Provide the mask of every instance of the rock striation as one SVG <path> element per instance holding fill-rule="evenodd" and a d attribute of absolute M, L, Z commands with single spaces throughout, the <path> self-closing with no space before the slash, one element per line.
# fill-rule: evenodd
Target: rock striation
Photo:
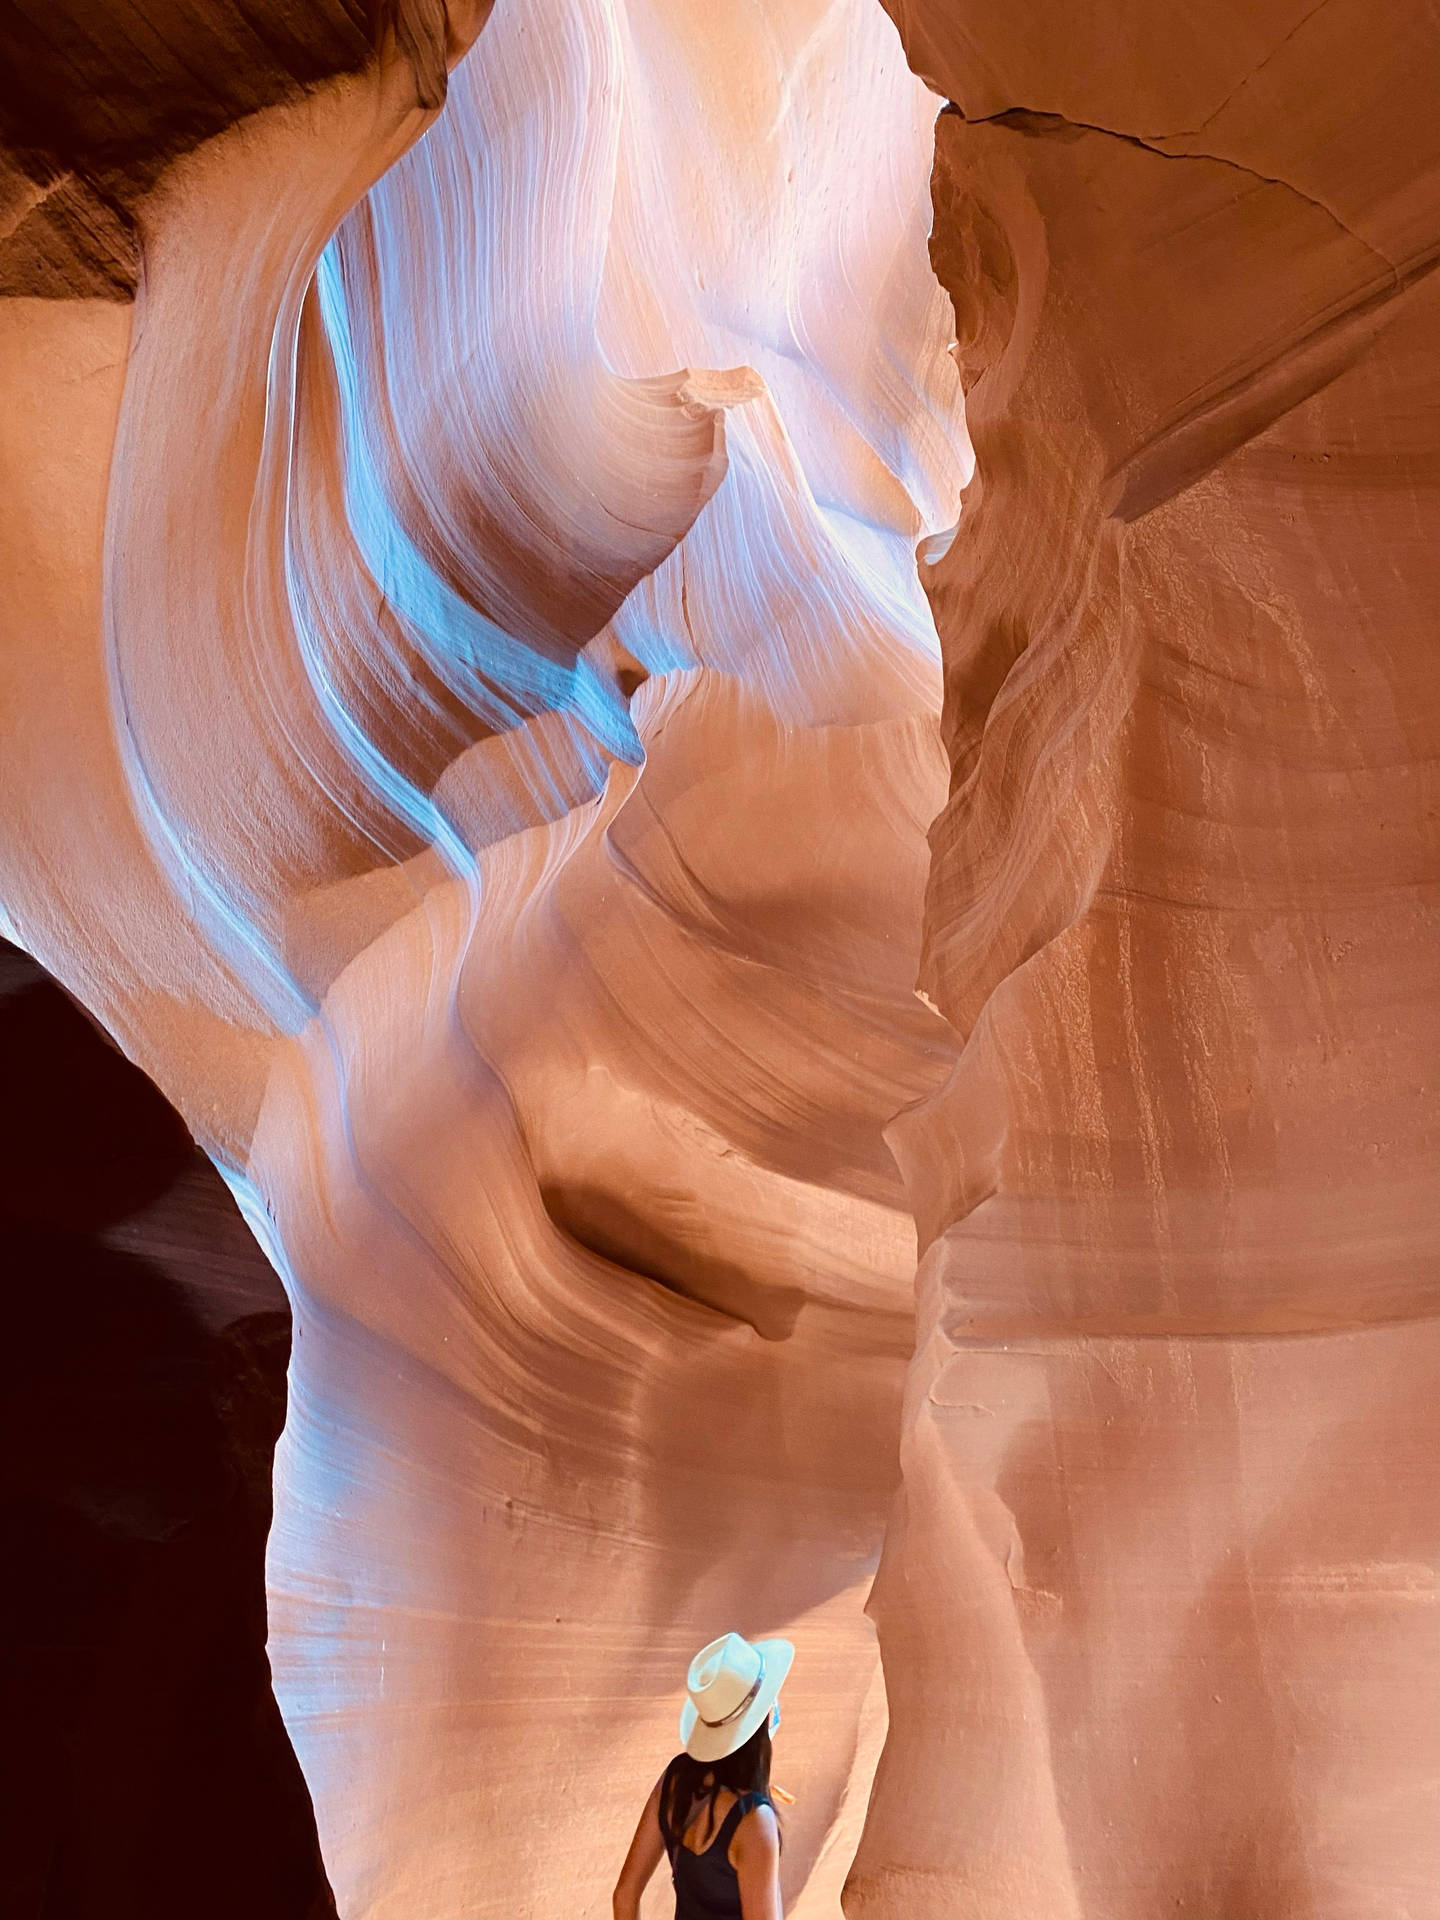
<path fill-rule="evenodd" d="M 951 794 L 932 830 L 921 983 L 964 1045 L 951 1080 L 891 1129 L 921 1231 L 920 1330 L 903 1435 L 904 1491 L 876 1591 L 893 1726 L 846 1909 L 856 1916 L 1436 1913 L 1433 1867 L 1438 1510 L 1426 1457 L 1436 1363 L 1437 744 L 1433 593 L 1440 414 L 1440 172 L 1435 115 L 1440 37 L 1420 7 L 1122 8 L 1098 15 L 894 1 L 911 63 L 951 101 L 938 123 L 932 258 L 953 300 L 977 469 L 956 541 L 926 577 L 944 655 Z"/>
<path fill-rule="evenodd" d="M 213 1159 L 285 1284 L 296 1329 L 266 1568 L 274 1680 L 344 1920 L 602 1913 L 635 1806 L 671 1748 L 683 1659 L 724 1625 L 802 1642 L 787 1700 L 788 1911 L 864 1920 L 1440 1917 L 1432 1876 L 1437 1515 L 1426 1455 L 1434 1374 L 1437 700 L 1429 593 L 1436 504 L 1437 31 L 1422 6 L 1280 0 L 1088 10 L 940 0 L 578 1 L 572 5 L 60 4 L 9 21 L 0 300 L 3 635 L 0 919 L 150 1074 Z"/>
<path fill-rule="evenodd" d="M 11 932 L 63 978 L 175 1101 L 224 1172 L 290 1293 L 296 1334 L 268 1560 L 271 1665 L 346 1918 L 603 1911 L 637 1801 L 673 1746 L 678 1673 L 719 1621 L 801 1634 L 787 1871 L 794 1913 L 835 1913 L 885 1720 L 866 1594 L 896 1482 L 900 1400 L 912 1339 L 913 1218 L 882 1129 L 951 1071 L 953 1031 L 915 996 L 928 825 L 945 797 L 938 652 L 913 553 L 952 528 L 970 467 L 947 303 L 926 257 L 935 98 L 909 71 L 891 23 L 866 0 L 734 10 L 591 0 L 567 10 L 501 5 L 451 80 L 444 116 L 414 55 L 396 41 L 174 152 L 134 199 L 135 282 L 0 303 L 13 404 L 4 429 L 14 650 L 0 890 Z"/>

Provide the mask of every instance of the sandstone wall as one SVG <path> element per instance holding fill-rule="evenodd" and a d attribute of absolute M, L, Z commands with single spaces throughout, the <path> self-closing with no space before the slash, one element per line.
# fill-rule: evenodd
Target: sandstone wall
<path fill-rule="evenodd" d="M 1435 591 L 1440 373 L 1436 358 L 1440 42 L 1421 8 L 1014 9 L 894 5 L 913 62 L 953 103 L 938 123 L 933 259 L 953 298 L 978 471 L 955 544 L 927 577 L 945 657 L 951 796 L 934 826 L 921 983 L 965 1044 L 948 1086 L 891 1130 L 921 1226 L 920 1340 L 907 1394 L 904 1492 L 876 1595 L 893 1722 L 848 1909 L 856 1915 L 1435 1914 L 1437 1497 L 1426 1454 L 1435 1375 L 1437 922 Z"/>
<path fill-rule="evenodd" d="M 939 658 L 913 550 L 953 526 L 969 465 L 946 301 L 926 258 L 935 99 L 908 70 L 891 23 L 863 1 L 749 10 L 592 0 L 570 9 L 502 5 L 451 80 L 443 117 L 426 64 L 387 28 L 377 54 L 172 153 L 134 197 L 135 298 L 15 298 L 1 306 L 13 399 L 4 426 L 11 651 L 0 893 L 13 934 L 65 979 L 174 1099 L 224 1171 L 288 1287 L 297 1326 L 268 1569 L 275 1686 L 314 1798 L 326 1864 L 346 1919 L 604 1912 L 637 1806 L 673 1747 L 684 1663 L 717 1630 L 794 1630 L 806 1650 L 790 1691 L 788 1880 L 796 1913 L 835 1913 L 885 1720 L 866 1596 L 896 1480 L 900 1397 L 912 1339 L 913 1220 L 882 1129 L 950 1071 L 954 1035 L 915 995 L 928 825 L 944 798 Z"/>

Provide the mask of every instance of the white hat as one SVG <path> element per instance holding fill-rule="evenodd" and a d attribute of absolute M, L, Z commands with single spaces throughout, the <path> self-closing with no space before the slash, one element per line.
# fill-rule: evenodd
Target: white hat
<path fill-rule="evenodd" d="M 680 1716 L 680 1738 L 690 1757 L 703 1762 L 716 1761 L 736 1751 L 755 1733 L 769 1713 L 794 1658 L 794 1645 L 785 1639 L 762 1639 L 753 1643 L 730 1631 L 701 1649 L 690 1665 L 686 1683 L 688 1697 Z"/>

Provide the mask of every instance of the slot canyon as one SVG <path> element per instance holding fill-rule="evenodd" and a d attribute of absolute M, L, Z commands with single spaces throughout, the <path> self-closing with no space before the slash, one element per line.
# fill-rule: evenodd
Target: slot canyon
<path fill-rule="evenodd" d="M 1440 1920 L 1440 1104 L 1440 278 L 1440 20 L 1427 0 L 493 0 L 14 0 L 0 17 L 0 968 L 6 1360 L 7 1914 L 30 1920 L 601 1920 L 643 1796 L 672 1750 L 689 1655 L 726 1628 L 795 1641 L 778 1754 L 791 1920 Z"/>

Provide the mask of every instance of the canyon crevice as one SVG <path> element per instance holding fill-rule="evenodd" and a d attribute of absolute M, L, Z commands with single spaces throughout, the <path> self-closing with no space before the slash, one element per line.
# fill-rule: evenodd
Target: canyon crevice
<path fill-rule="evenodd" d="M 636 1808 L 670 1750 L 687 1656 L 725 1627 L 796 1640 L 782 1739 L 788 1913 L 868 1920 L 1151 1920 L 1160 1911 L 1275 1920 L 1440 1920 L 1434 1864 L 1440 1515 L 1433 1483 L 1438 808 L 1432 559 L 1437 529 L 1440 30 L 1404 0 L 1379 24 L 1349 0 L 1092 9 L 867 0 L 591 0 L 549 5 L 86 7 L 71 0 L 10 30 L 30 89 L 0 116 L 0 475 L 5 486 L 0 928 L 54 974 L 184 1115 L 284 1283 L 295 1326 L 266 1569 L 270 1664 L 342 1920 L 603 1913 Z"/>

